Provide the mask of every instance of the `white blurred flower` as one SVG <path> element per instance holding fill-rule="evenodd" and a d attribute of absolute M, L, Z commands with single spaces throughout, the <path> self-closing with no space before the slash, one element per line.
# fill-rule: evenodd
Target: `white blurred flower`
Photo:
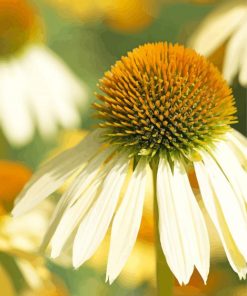
<path fill-rule="evenodd" d="M 188 42 L 188 46 L 194 48 L 200 53 L 206 56 L 210 56 L 212 54 L 225 43 L 226 43 L 225 53 L 222 72 L 226 80 L 231 84 L 236 76 L 238 75 L 239 82 L 242 86 L 247 87 L 247 0 L 227 0 L 221 4 L 211 13 L 205 18 L 191 37 Z"/>
<path fill-rule="evenodd" d="M 31 45 L 22 55 L 0 63 L 0 120 L 3 131 L 12 145 L 20 145 L 28 143 L 33 137 L 36 125 L 41 135 L 45 138 L 51 138 L 57 131 L 59 125 L 65 128 L 70 128 L 79 125 L 80 121 L 80 115 L 77 109 L 85 95 L 82 83 L 78 81 L 58 57 L 46 47 L 42 45 Z"/>
<path fill-rule="evenodd" d="M 58 56 L 42 44 L 40 35 L 44 34 L 41 24 L 37 21 L 38 17 L 32 7 L 23 0 L 1 0 L 0 5 L 0 51 L 0 124 L 4 134 L 8 140 L 12 145 L 19 146 L 26 144 L 34 137 L 35 127 L 43 138 L 48 139 L 53 138 L 59 127 L 68 128 L 78 126 L 80 122 L 80 116 L 79 109 L 83 104 L 86 98 L 86 89 L 82 82 L 73 74 Z"/>
<path fill-rule="evenodd" d="M 53 207 L 51 202 L 44 202 L 41 206 L 34 211 L 22 217 L 15 219 L 6 214 L 0 217 L 0 251 L 5 254 L 13 258 L 17 268 L 25 280 L 25 287 L 23 291 L 19 291 L 19 295 L 41 296 L 45 295 L 50 296 L 67 295 L 62 285 L 57 285 L 58 283 L 55 279 L 55 277 L 47 268 L 45 264 L 45 259 L 38 256 L 38 250 L 40 245 L 40 241 L 46 230 Z M 15 295 L 14 283 L 16 279 L 13 274 L 8 271 L 0 261 L 0 293 L 4 292 L 6 296 Z"/>
<path fill-rule="evenodd" d="M 52 211 L 53 207 L 51 202 L 46 202 L 41 205 L 36 211 L 28 213 L 28 214 L 18 218 L 19 219 L 12 219 L 12 217 L 6 214 L 7 215 L 0 216 L 0 250 L 10 254 L 16 252 L 29 252 L 36 253 L 38 250 L 41 238 L 42 238 L 48 225 L 49 217 Z"/>

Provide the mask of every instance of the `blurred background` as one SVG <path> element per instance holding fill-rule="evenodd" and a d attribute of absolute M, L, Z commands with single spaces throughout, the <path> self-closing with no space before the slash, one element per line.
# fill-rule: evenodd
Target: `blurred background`
<path fill-rule="evenodd" d="M 94 93 L 97 89 L 97 82 L 114 63 L 129 51 L 143 43 L 160 41 L 177 42 L 197 48 L 211 60 L 222 71 L 232 87 L 238 109 L 238 122 L 234 127 L 247 136 L 247 122 L 246 118 L 247 104 L 247 2 L 239 0 L 220 1 L 206 0 L 87 0 L 0 0 L 0 295 L 62 295 L 148 296 L 155 295 L 154 264 L 152 224 L 152 212 L 150 204 L 146 206 L 142 225 L 136 246 L 121 277 L 112 285 L 105 284 L 105 268 L 107 241 L 91 261 L 75 272 L 65 260 L 55 263 L 37 255 L 38 247 L 53 207 L 52 202 L 47 202 L 40 208 L 18 221 L 13 221 L 9 215 L 14 199 L 33 172 L 43 161 L 56 153 L 77 143 L 83 137 L 84 131 L 93 127 L 95 123 L 90 106 L 95 99 Z M 235 273 L 231 270 L 223 252 L 216 242 L 212 248 L 211 269 L 207 286 L 204 285 L 200 277 L 195 273 L 188 287 L 180 287 L 175 283 L 174 295 L 183 295 L 242 296 L 247 295 L 246 281 L 240 281 Z M 199 38 L 208 33 L 209 37 Z"/>

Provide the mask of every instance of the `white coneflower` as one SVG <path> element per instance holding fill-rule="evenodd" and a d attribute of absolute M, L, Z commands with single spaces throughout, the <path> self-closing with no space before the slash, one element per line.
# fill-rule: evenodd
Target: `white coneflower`
<path fill-rule="evenodd" d="M 57 56 L 42 43 L 43 28 L 37 15 L 33 9 L 25 0 L 0 0 L 0 125 L 5 135 L 11 144 L 18 146 L 26 144 L 32 139 L 35 131 L 35 126 L 37 126 L 39 133 L 45 138 L 51 138 L 56 133 L 58 126 L 69 128 L 78 125 L 80 121 L 79 112 L 79 108 L 82 104 L 85 98 L 85 89 L 80 82 L 66 66 L 61 59 Z"/>
<path fill-rule="evenodd" d="M 222 71 L 225 78 L 229 83 L 233 82 L 234 78 L 238 75 L 239 82 L 243 87 L 247 87 L 247 8 L 247 0 L 227 0 L 221 4 L 211 13 L 207 16 L 195 32 L 190 38 L 188 42 L 189 46 L 195 49 L 200 53 L 206 56 L 210 56 L 225 44 L 225 52 Z"/>
<path fill-rule="evenodd" d="M 235 120 L 235 107 L 231 91 L 216 68 L 204 58 L 182 46 L 163 43 L 141 45 L 115 64 L 99 83 L 102 94 L 97 95 L 101 102 L 93 104 L 101 121 L 96 130 L 90 134 L 78 145 L 56 157 L 41 168 L 20 195 L 13 214 L 17 216 L 31 209 L 63 184 L 68 177 L 77 172 L 77 176 L 60 200 L 44 241 L 44 247 L 51 239 L 52 257 L 57 257 L 65 247 L 73 246 L 73 265 L 77 268 L 92 256 L 104 237 L 112 221 L 111 239 L 107 270 L 107 279 L 111 284 L 120 273 L 135 243 L 140 226 L 147 180 L 147 168 L 149 164 L 153 172 L 155 193 L 158 205 L 160 242 L 169 267 L 181 284 L 187 284 L 195 267 L 206 283 L 209 270 L 210 250 L 208 235 L 203 215 L 190 184 L 187 171 L 195 170 L 204 203 L 221 239 L 231 266 L 243 279 L 246 275 L 247 247 L 247 218 L 245 205 L 247 194 L 245 186 L 247 177 L 243 164 L 246 164 L 247 149 L 243 143 L 245 139 L 229 127 Z"/>

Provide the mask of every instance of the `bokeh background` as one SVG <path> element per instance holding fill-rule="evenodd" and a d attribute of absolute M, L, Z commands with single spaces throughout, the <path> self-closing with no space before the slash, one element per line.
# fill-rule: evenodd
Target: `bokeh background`
<path fill-rule="evenodd" d="M 41 138 L 38 132 L 30 143 L 22 147 L 15 147 L 6 140 L 4 133 L 0 130 L 0 159 L 18 163 L 27 166 L 32 172 L 46 159 L 56 152 L 79 141 L 82 135 L 79 129 L 84 130 L 90 129 L 96 122 L 89 107 L 95 99 L 94 93 L 97 89 L 97 82 L 103 75 L 120 57 L 139 45 L 148 42 L 165 41 L 186 44 L 188 39 L 207 14 L 213 11 L 220 1 L 207 1 L 125 0 L 114 0 L 115 10 L 110 12 L 106 10 L 111 1 L 63 0 L 34 0 L 29 3 L 35 6 L 44 24 L 46 45 L 60 57 L 77 76 L 81 80 L 87 92 L 87 100 L 80 110 L 81 123 L 76 130 L 60 130 L 58 134 L 48 141 Z M 96 295 L 115 296 L 147 296 L 155 295 L 155 285 L 152 275 L 142 269 L 153 270 L 152 255 L 148 255 L 152 246 L 151 221 L 151 213 L 146 212 L 146 223 L 143 227 L 143 232 L 140 236 L 140 244 L 136 250 L 144 255 L 136 261 L 125 276 L 110 286 L 105 281 L 104 259 L 107 252 L 99 253 L 92 263 L 84 266 L 75 271 L 65 263 L 60 264 L 52 262 L 47 258 L 43 264 L 41 274 L 45 281 L 56 283 L 53 289 L 33 292 L 25 295 L 51 295 L 92 296 Z M 230 268 L 221 250 L 211 260 L 212 267 L 209 277 L 208 286 L 204 286 L 199 276 L 195 274 L 189 287 L 176 287 L 174 295 L 210 295 L 214 296 L 247 295 L 246 281 L 239 281 L 238 277 Z M 4 251 L 0 243 L 0 275 L 3 265 L 14 288 L 11 295 L 22 295 L 25 280 L 15 260 L 19 253 Z M 247 135 L 247 122 L 246 118 L 247 104 L 247 90 L 235 79 L 232 86 L 238 109 L 239 122 L 235 126 L 242 134 Z M 15 167 L 11 170 L 5 162 L 2 170 L 7 168 L 13 173 L 9 175 L 10 188 L 14 185 L 19 175 L 23 176 L 23 171 L 19 172 Z M 7 295 L 6 286 L 0 284 L 0 296 Z M 31 264 L 36 272 L 40 265 L 36 262 Z M 3 181 L 0 174 L 0 187 L 8 187 Z M 33 272 L 30 268 L 26 275 L 33 276 Z M 28 222 L 24 227 L 24 231 L 28 231 Z M 52 276 L 43 276 L 51 271 Z M 2 280 L 7 274 L 1 274 Z M 30 221 L 35 221 L 35 214 Z M 219 54 L 217 62 L 222 58 Z M 15 235 L 20 233 L 17 228 Z M 96 2 L 102 2 L 99 6 Z M 28 258 L 33 262 L 36 260 Z"/>

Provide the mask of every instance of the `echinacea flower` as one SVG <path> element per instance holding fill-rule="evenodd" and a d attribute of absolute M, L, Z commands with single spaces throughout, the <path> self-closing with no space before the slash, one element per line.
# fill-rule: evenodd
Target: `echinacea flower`
<path fill-rule="evenodd" d="M 78 78 L 75 77 L 60 58 L 43 44 L 43 38 L 44 32 L 42 23 L 34 9 L 24 0 L 0 0 L 0 125 L 5 136 L 12 145 L 19 146 L 26 144 L 32 140 L 36 126 L 41 136 L 47 139 L 53 137 L 59 126 L 66 128 L 72 128 L 80 123 L 79 108 L 82 104 L 85 98 L 85 88 Z"/>
<path fill-rule="evenodd" d="M 222 3 L 205 18 L 191 37 L 188 42 L 188 46 L 193 48 L 205 56 L 211 56 L 220 48 L 224 47 L 224 54 L 220 54 L 223 59 L 223 65 L 222 69 L 223 75 L 227 81 L 231 84 L 237 75 L 240 84 L 244 87 L 247 87 L 247 8 L 247 4 L 246 0 L 227 0 Z"/>
<path fill-rule="evenodd" d="M 123 268 L 135 243 L 141 222 L 147 182 L 147 170 L 149 165 L 152 169 L 155 201 L 158 205 L 159 233 L 161 245 L 169 267 L 180 283 L 187 285 L 195 267 L 206 283 L 209 270 L 210 252 L 208 233 L 203 215 L 189 181 L 188 172 L 194 169 L 199 186 L 203 202 L 217 230 L 231 266 L 241 279 L 246 277 L 247 246 L 246 183 L 246 139 L 229 126 L 235 122 L 235 103 L 230 89 L 215 66 L 191 49 L 161 42 L 143 45 L 130 52 L 113 66 L 100 81 L 99 87 L 103 93 L 96 95 L 100 101 L 93 105 L 101 121 L 98 128 L 77 145 L 61 154 L 46 164 L 36 173 L 20 195 L 13 211 L 14 216 L 20 215 L 31 209 L 57 189 L 72 175 L 76 172 L 77 176 L 60 199 L 43 242 L 43 248 L 51 241 L 51 256 L 56 258 L 63 250 L 73 248 L 73 267 L 79 267 L 93 255 L 105 236 L 112 221 L 110 247 L 107 268 L 107 279 L 112 284 Z"/>
<path fill-rule="evenodd" d="M 9 212 L 12 208 L 14 199 L 31 176 L 31 170 L 22 164 L 1 159 L 0 164 L 0 254 L 0 295 L 9 296 L 21 295 L 22 296 L 36 296 L 40 295 L 55 296 L 67 296 L 65 288 L 50 271 L 46 267 L 44 258 L 37 254 L 41 239 L 48 225 L 49 217 L 53 209 L 53 205 L 50 201 L 46 201 L 39 207 L 35 210 L 15 220 L 10 217 Z M 21 277 L 23 281 L 22 287 L 18 287 L 16 283 Z M 11 261 L 11 267 L 7 265 Z M 20 277 L 16 277 L 19 273 Z"/>

